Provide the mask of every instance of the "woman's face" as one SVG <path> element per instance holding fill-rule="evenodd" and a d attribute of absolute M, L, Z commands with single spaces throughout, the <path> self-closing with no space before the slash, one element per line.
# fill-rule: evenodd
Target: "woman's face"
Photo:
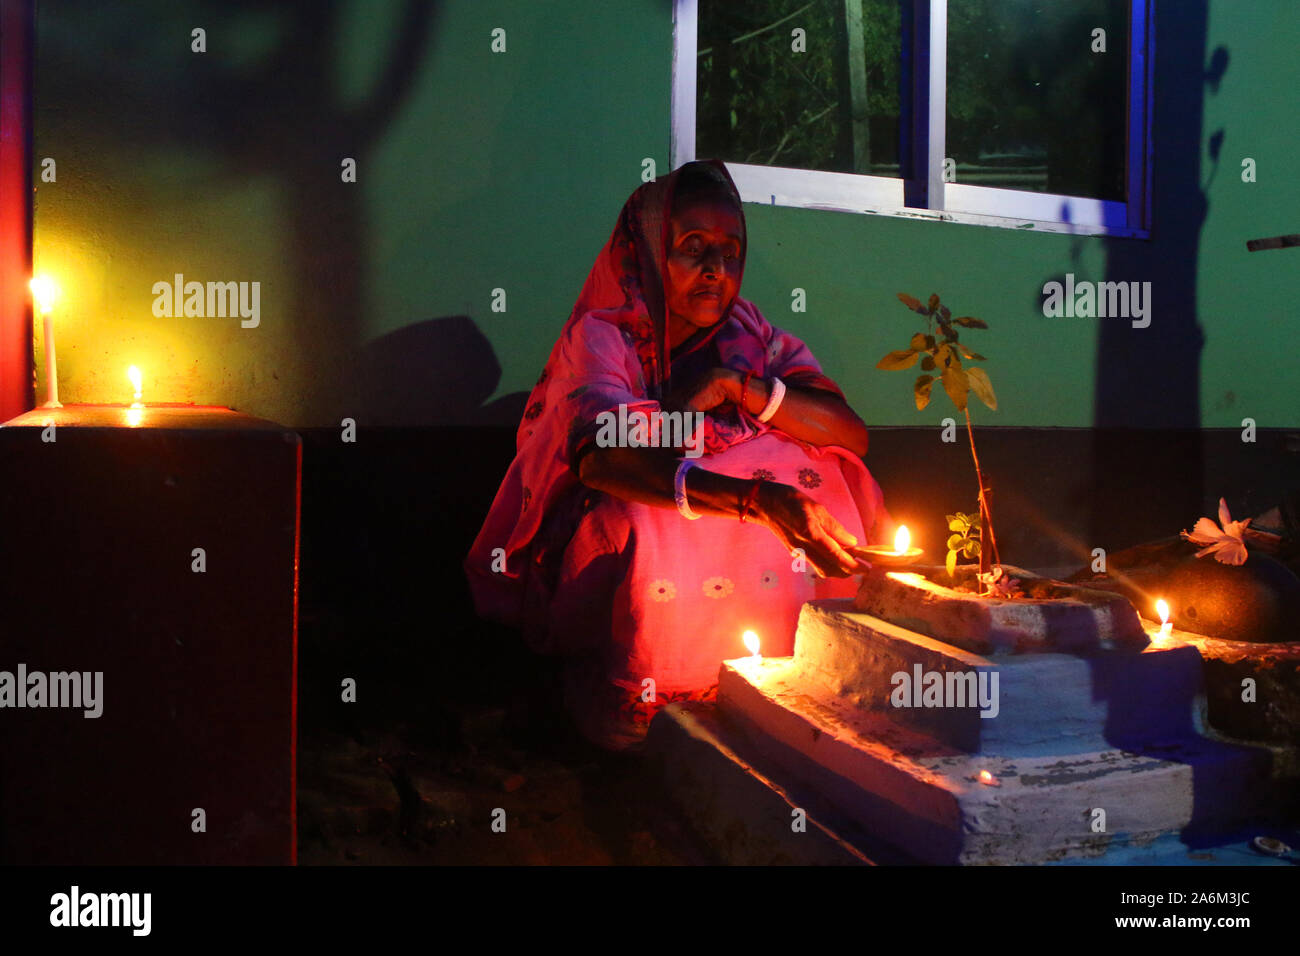
<path fill-rule="evenodd" d="M 674 345 L 687 338 L 698 329 L 710 327 L 719 321 L 739 290 L 741 270 L 741 218 L 734 206 L 720 198 L 701 198 L 682 207 L 672 218 L 667 264 L 669 286 L 665 291 L 669 314 L 669 338 Z"/>

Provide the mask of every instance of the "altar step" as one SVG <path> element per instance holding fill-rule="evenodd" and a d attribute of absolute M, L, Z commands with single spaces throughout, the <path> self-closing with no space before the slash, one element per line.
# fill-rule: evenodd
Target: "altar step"
<path fill-rule="evenodd" d="M 803 676 L 791 658 L 763 661 L 761 678 L 724 663 L 719 689 L 719 709 L 728 723 L 739 728 L 765 765 L 777 768 L 817 790 L 854 825 L 927 864 L 995 864 L 1040 863 L 1076 856 L 1096 856 L 1116 847 L 1153 840 L 1165 834 L 1218 830 L 1253 815 L 1267 768 L 1267 754 L 1190 735 L 1138 750 L 1109 748 L 1058 754 L 1000 755 L 968 752 L 895 721 L 880 711 L 863 710 Z"/>

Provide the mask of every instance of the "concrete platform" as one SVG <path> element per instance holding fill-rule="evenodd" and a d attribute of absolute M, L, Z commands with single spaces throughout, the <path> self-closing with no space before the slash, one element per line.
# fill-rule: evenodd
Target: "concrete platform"
<path fill-rule="evenodd" d="M 1115 746 L 1176 742 L 1202 732 L 1202 661 L 1196 647 L 1177 639 L 1155 640 L 1141 648 L 1101 650 L 1088 655 L 1044 653 L 983 656 L 858 611 L 851 600 L 824 600 L 806 603 L 800 614 L 793 661 L 801 675 L 858 708 L 885 713 L 895 722 L 932 736 L 959 750 L 1007 755 L 1059 755 L 1106 750 Z M 902 673 L 914 684 L 921 674 L 938 674 L 962 690 L 961 675 L 976 676 L 995 692 L 995 706 L 985 718 L 969 694 L 963 706 L 893 706 L 894 675 Z"/>
<path fill-rule="evenodd" d="M 852 840 L 841 834 L 844 826 L 821 796 L 801 791 L 799 784 L 772 766 L 761 768 L 751 761 L 751 749 L 745 737 L 721 720 L 713 704 L 670 704 L 654 718 L 648 733 L 645 752 L 663 781 L 667 795 L 724 863 L 739 865 L 872 865 L 873 861 L 859 847 L 869 845 L 869 838 L 857 833 Z M 803 828 L 795 828 L 796 811 L 804 811 Z M 901 862 L 896 856 L 886 861 Z"/>
<path fill-rule="evenodd" d="M 1113 843 L 1140 843 L 1171 833 L 1223 827 L 1252 815 L 1267 769 L 1267 754 L 1191 735 L 1137 751 L 1111 747 L 1072 754 L 975 755 L 893 721 L 881 711 L 863 710 L 805 677 L 792 658 L 726 662 L 720 676 L 718 707 L 727 721 L 742 729 L 763 767 L 774 766 L 811 785 L 854 825 L 927 864 L 1032 863 L 1105 853 Z M 1105 812 L 1105 832 L 1094 832 L 1095 810 Z M 985 770 L 997 786 L 979 782 Z"/>

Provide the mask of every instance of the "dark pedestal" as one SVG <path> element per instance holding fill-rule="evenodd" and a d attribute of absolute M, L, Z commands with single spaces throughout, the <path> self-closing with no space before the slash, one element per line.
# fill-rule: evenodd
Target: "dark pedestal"
<path fill-rule="evenodd" d="M 301 447 L 299 436 L 273 423 L 212 406 L 71 406 L 55 410 L 37 409 L 0 426 L 0 672 L 101 672 L 102 716 L 87 719 L 82 709 L 0 707 L 0 863 L 103 864 L 286 864 L 295 862 L 296 636 Z M 193 571 L 195 548 L 205 549 L 206 571 Z M 193 832 L 196 808 L 206 814 L 206 832 Z"/>

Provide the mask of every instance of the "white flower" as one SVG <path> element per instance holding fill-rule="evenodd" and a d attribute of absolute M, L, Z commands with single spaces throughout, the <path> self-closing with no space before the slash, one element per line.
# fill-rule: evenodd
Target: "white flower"
<path fill-rule="evenodd" d="M 1225 499 L 1221 498 L 1219 502 L 1219 518 L 1222 528 L 1206 517 L 1199 518 L 1191 533 L 1181 532 L 1182 537 L 1197 545 L 1205 545 L 1196 555 L 1197 559 L 1212 553 L 1221 564 L 1242 565 L 1248 556 L 1244 538 L 1246 530 L 1252 519 L 1248 518 L 1241 521 L 1232 521 Z"/>
<path fill-rule="evenodd" d="M 1006 575 L 1004 569 L 1000 566 L 994 566 L 991 571 L 976 576 L 985 587 L 984 596 L 1010 599 L 1016 597 L 1023 596 L 1020 590 L 1020 580 Z"/>
<path fill-rule="evenodd" d="M 664 579 L 658 579 L 651 582 L 649 589 L 651 597 L 655 602 L 668 602 L 675 598 L 676 594 L 676 589 L 674 584 L 670 580 Z"/>
<path fill-rule="evenodd" d="M 703 590 L 705 595 L 712 598 L 722 598 L 727 596 L 734 590 L 734 585 L 732 581 L 726 577 L 716 576 L 703 581 Z"/>

